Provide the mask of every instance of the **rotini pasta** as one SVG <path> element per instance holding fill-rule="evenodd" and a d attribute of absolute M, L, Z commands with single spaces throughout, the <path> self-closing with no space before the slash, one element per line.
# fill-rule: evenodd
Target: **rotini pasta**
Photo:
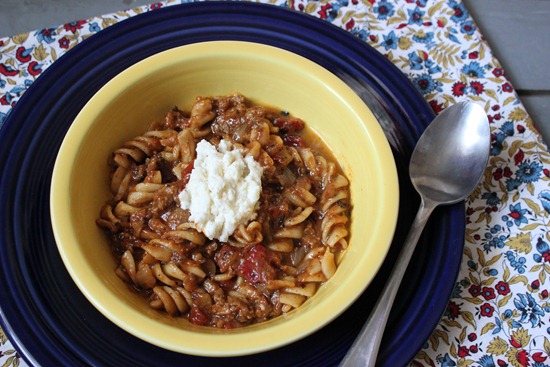
<path fill-rule="evenodd" d="M 152 308 L 166 312 L 175 317 L 186 317 L 191 323 L 219 328 L 235 328 L 265 321 L 297 308 L 314 295 L 319 286 L 335 274 L 342 252 L 346 249 L 351 208 L 349 183 L 325 145 L 305 128 L 304 122 L 276 109 L 253 104 L 240 94 L 219 97 L 198 97 L 188 113 L 174 108 L 142 135 L 130 140 L 114 151 L 109 163 L 111 168 L 110 186 L 113 197 L 100 208 L 97 224 L 109 234 L 118 265 L 115 273 L 146 298 Z M 223 140 L 229 141 L 246 155 L 252 157 L 262 168 L 261 191 L 254 219 L 238 225 L 227 241 L 209 239 L 191 219 L 190 211 L 181 207 L 178 196 L 185 188 L 194 169 L 197 146 L 203 139 L 216 146 Z"/>

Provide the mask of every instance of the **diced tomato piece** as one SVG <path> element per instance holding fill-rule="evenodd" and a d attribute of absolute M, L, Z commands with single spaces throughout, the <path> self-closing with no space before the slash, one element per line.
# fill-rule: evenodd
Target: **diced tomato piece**
<path fill-rule="evenodd" d="M 179 183 L 179 187 L 181 190 L 185 189 L 186 186 L 189 181 L 190 177 L 191 174 L 194 167 L 194 161 L 191 162 L 191 163 L 187 165 L 183 171 L 181 173 L 181 180 Z"/>
<path fill-rule="evenodd" d="M 276 118 L 273 122 L 275 126 L 277 126 L 283 134 L 292 133 L 304 129 L 305 125 L 303 121 L 299 119 L 293 118 Z"/>
<path fill-rule="evenodd" d="M 283 140 L 286 145 L 288 145 L 296 147 L 301 148 L 305 147 L 305 142 L 302 136 L 296 135 L 288 134 L 290 135 L 285 135 L 283 136 Z"/>
<path fill-rule="evenodd" d="M 198 307 L 195 306 L 191 308 L 189 315 L 189 321 L 194 324 L 197 325 L 206 325 L 208 321 L 208 318 L 206 314 L 201 311 Z"/>
<path fill-rule="evenodd" d="M 276 274 L 276 270 L 270 263 L 268 255 L 268 251 L 263 245 L 255 245 L 245 252 L 243 257 L 244 259 L 239 266 L 238 270 L 240 275 L 246 279 L 249 283 L 254 284 L 261 282 L 264 283 L 275 278 Z"/>

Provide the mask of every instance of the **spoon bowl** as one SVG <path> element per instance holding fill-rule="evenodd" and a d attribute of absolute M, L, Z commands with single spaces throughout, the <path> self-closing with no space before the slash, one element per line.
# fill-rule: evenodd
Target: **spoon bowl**
<path fill-rule="evenodd" d="M 461 102 L 446 109 L 434 119 L 424 132 L 417 143 L 409 164 L 409 174 L 413 185 L 421 197 L 420 207 L 392 271 L 386 284 L 366 323 L 340 365 L 344 367 L 374 366 L 387 321 L 397 292 L 419 238 L 431 213 L 437 206 L 455 203 L 464 200 L 477 186 L 487 165 L 490 149 L 490 128 L 484 108 L 472 102 Z"/>
<path fill-rule="evenodd" d="M 472 192 L 478 184 L 480 177 L 486 166 L 490 147 L 490 130 L 486 114 L 480 105 L 469 102 L 462 102 L 446 109 L 428 126 L 418 141 L 410 161 L 409 172 L 412 183 L 421 196 L 428 198 L 440 204 L 451 204 L 462 200 Z"/>

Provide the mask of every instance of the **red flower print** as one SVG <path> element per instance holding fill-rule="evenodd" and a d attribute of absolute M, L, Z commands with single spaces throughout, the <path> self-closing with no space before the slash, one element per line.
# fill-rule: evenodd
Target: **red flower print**
<path fill-rule="evenodd" d="M 504 170 L 504 176 L 508 178 L 512 176 L 513 174 L 513 173 L 509 167 L 505 167 Z"/>
<path fill-rule="evenodd" d="M 476 51 L 472 51 L 474 52 L 470 52 L 468 56 L 470 60 L 471 59 L 477 59 L 479 57 L 479 53 Z"/>
<path fill-rule="evenodd" d="M 77 30 L 81 29 L 86 22 L 83 20 L 79 20 L 77 21 L 76 21 L 64 24 L 64 29 L 73 33 L 73 34 L 77 32 Z"/>
<path fill-rule="evenodd" d="M 463 15 L 463 11 L 459 7 L 455 7 L 454 10 L 454 14 L 457 18 L 461 18 Z"/>
<path fill-rule="evenodd" d="M 477 338 L 477 337 L 476 333 L 470 333 L 468 336 L 468 340 L 472 342 L 476 340 Z"/>
<path fill-rule="evenodd" d="M 429 103 L 433 111 L 437 114 L 439 114 L 443 109 L 443 104 L 438 104 L 436 100 L 430 100 Z"/>
<path fill-rule="evenodd" d="M 510 344 L 515 348 L 521 348 L 521 345 L 514 337 L 513 335 L 510 340 Z"/>
<path fill-rule="evenodd" d="M 529 365 L 529 357 L 528 353 L 524 350 L 520 350 L 517 354 L 517 360 L 520 364 L 521 366 L 526 367 Z"/>
<path fill-rule="evenodd" d="M 348 29 L 348 31 L 352 29 L 355 25 L 354 19 L 352 18 L 346 23 L 345 27 L 347 31 Z"/>
<path fill-rule="evenodd" d="M 11 66 L 3 64 L 0 64 L 0 74 L 2 74 L 6 76 L 14 76 L 19 74 L 19 70 L 13 69 Z"/>
<path fill-rule="evenodd" d="M 500 367 L 505 367 L 509 366 L 508 363 L 507 363 L 504 361 L 500 359 L 498 360 L 497 361 L 497 365 Z"/>
<path fill-rule="evenodd" d="M 21 46 L 17 49 L 16 54 L 16 56 L 17 60 L 24 63 L 30 61 L 31 59 L 31 49 L 25 49 L 25 47 Z"/>
<path fill-rule="evenodd" d="M 162 8 L 162 3 L 158 2 L 159 3 L 155 3 L 150 5 L 150 9 L 153 10 Z"/>
<path fill-rule="evenodd" d="M 478 285 L 471 285 L 469 289 L 470 290 L 468 290 L 472 297 L 476 297 L 480 295 L 481 293 L 481 287 Z"/>
<path fill-rule="evenodd" d="M 328 10 L 329 12 L 332 8 L 332 5 L 330 4 L 326 4 L 322 6 L 320 11 L 317 13 L 320 15 L 321 19 L 327 19 L 328 17 Z"/>
<path fill-rule="evenodd" d="M 35 76 L 39 75 L 42 72 L 41 65 L 36 62 L 37 61 L 32 61 L 29 65 L 27 69 L 30 75 Z"/>
<path fill-rule="evenodd" d="M 548 292 L 547 290 L 543 290 L 540 295 L 541 295 L 541 296 L 543 299 L 548 298 L 549 293 Z"/>
<path fill-rule="evenodd" d="M 456 319 L 459 315 L 460 311 L 460 306 L 454 302 L 452 301 L 448 304 L 445 314 L 448 318 L 452 320 Z"/>
<path fill-rule="evenodd" d="M 11 103 L 8 100 L 8 94 L 3 95 L 5 96 L 0 97 L 0 105 L 8 105 Z"/>
<path fill-rule="evenodd" d="M 499 121 L 502 117 L 500 113 L 498 113 L 494 115 L 487 115 L 489 122 L 489 123 L 493 123 L 495 121 Z"/>
<path fill-rule="evenodd" d="M 484 88 L 483 84 L 477 81 L 474 81 L 470 83 L 470 85 L 476 95 L 480 95 L 484 90 Z"/>
<path fill-rule="evenodd" d="M 453 84 L 452 89 L 452 94 L 455 96 L 463 96 L 466 88 L 466 86 L 464 83 L 460 82 L 457 82 Z"/>
<path fill-rule="evenodd" d="M 481 294 L 485 300 L 490 300 L 495 298 L 496 297 L 495 294 L 494 289 L 489 287 L 483 287 Z"/>
<path fill-rule="evenodd" d="M 521 214 L 516 211 L 513 211 L 508 214 L 508 215 L 514 219 L 518 220 L 519 219 L 521 218 Z"/>
<path fill-rule="evenodd" d="M 509 92 L 510 94 L 513 90 L 513 89 L 510 83 L 508 82 L 507 82 L 502 85 L 502 90 L 505 92 Z"/>
<path fill-rule="evenodd" d="M 464 346 L 461 346 L 458 351 L 458 356 L 461 358 L 463 358 L 469 355 L 470 353 L 468 348 Z"/>
<path fill-rule="evenodd" d="M 547 357 L 542 355 L 542 352 L 535 352 L 532 357 L 535 362 L 540 363 L 544 363 L 542 362 L 546 361 Z"/>
<path fill-rule="evenodd" d="M 519 126 L 518 124 L 517 129 L 519 133 L 524 133 L 526 129 L 525 128 L 524 126 L 520 125 Z"/>
<path fill-rule="evenodd" d="M 517 166 L 518 165 L 524 160 L 525 156 L 525 154 L 523 150 L 519 149 L 517 153 L 514 156 L 514 162 Z"/>
<path fill-rule="evenodd" d="M 503 69 L 499 68 L 494 68 L 492 72 L 495 77 L 499 77 L 504 76 L 504 72 Z"/>
<path fill-rule="evenodd" d="M 498 181 L 499 180 L 503 177 L 503 171 L 500 167 L 496 169 L 494 173 L 493 171 L 493 176 L 494 180 Z"/>
<path fill-rule="evenodd" d="M 538 290 L 540 287 L 540 282 L 537 278 L 537 280 L 535 280 L 531 283 L 531 287 L 535 290 Z"/>
<path fill-rule="evenodd" d="M 492 306 L 488 303 L 484 303 L 481 307 L 480 309 L 481 311 L 481 315 L 487 317 L 492 317 L 494 311 L 494 307 Z"/>
<path fill-rule="evenodd" d="M 503 281 L 499 281 L 495 286 L 495 288 L 498 294 L 501 295 L 505 295 L 509 294 L 510 290 L 508 283 L 507 283 Z"/>
<path fill-rule="evenodd" d="M 68 49 L 70 42 L 68 38 L 66 37 L 62 37 L 62 38 L 58 40 L 59 44 L 60 47 L 64 49 Z"/>

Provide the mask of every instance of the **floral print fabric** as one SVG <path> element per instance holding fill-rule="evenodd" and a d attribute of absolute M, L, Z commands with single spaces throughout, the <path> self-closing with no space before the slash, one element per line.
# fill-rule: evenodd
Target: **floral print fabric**
<path fill-rule="evenodd" d="M 491 156 L 483 180 L 467 202 L 466 241 L 461 268 L 452 297 L 438 326 L 410 366 L 481 366 L 550 367 L 550 306 L 548 277 L 550 273 L 550 190 L 548 186 L 550 174 L 550 154 L 500 65 L 462 2 L 457 0 L 271 0 L 274 6 L 283 6 L 321 18 L 350 32 L 375 48 L 404 72 L 437 113 L 458 101 L 471 100 L 485 107 L 491 126 Z M 186 1 L 169 0 L 151 5 L 0 39 L 0 126 L 21 95 L 45 69 L 78 43 L 113 24 L 140 13 L 162 7 L 179 4 Z M 0 366 L 25 365 L 0 329 Z"/>

